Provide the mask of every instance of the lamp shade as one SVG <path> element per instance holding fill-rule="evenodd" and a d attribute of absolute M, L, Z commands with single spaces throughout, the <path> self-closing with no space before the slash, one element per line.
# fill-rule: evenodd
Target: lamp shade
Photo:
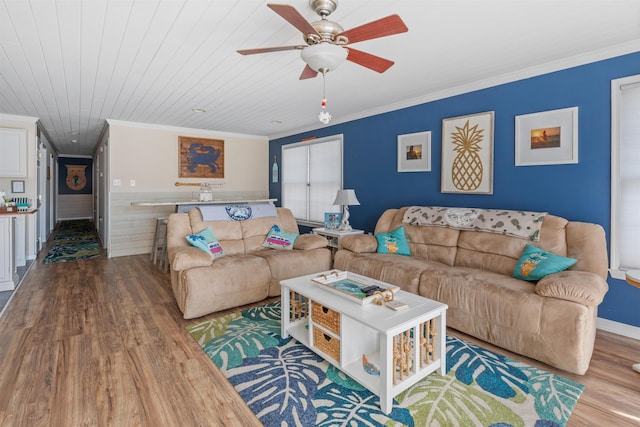
<path fill-rule="evenodd" d="M 348 53 L 346 49 L 340 46 L 325 42 L 305 47 L 301 52 L 301 58 L 306 63 L 315 71 L 324 73 L 325 72 L 333 70 L 346 60 Z"/>
<path fill-rule="evenodd" d="M 348 206 L 349 205 L 360 205 L 360 204 L 353 189 L 347 189 L 343 190 L 337 190 L 336 198 L 333 204 L 336 205 Z"/>

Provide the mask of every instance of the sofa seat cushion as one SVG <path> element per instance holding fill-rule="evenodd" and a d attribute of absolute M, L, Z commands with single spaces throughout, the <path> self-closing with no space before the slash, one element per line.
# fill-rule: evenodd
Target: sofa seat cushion
<path fill-rule="evenodd" d="M 440 268 L 432 268 L 422 274 L 419 287 L 419 295 L 448 304 L 447 325 L 467 333 L 493 326 L 512 329 L 523 334 L 539 334 L 543 298 L 536 294 L 534 284 L 500 274 L 472 268 L 444 266 Z"/>
<path fill-rule="evenodd" d="M 174 288 L 174 294 L 185 319 L 199 317 L 217 311 L 259 301 L 267 297 L 270 278 L 270 269 L 266 260 L 258 256 L 238 254 L 240 255 L 230 255 L 217 259 L 209 266 L 192 268 L 179 272 L 179 279 L 177 284 Z M 203 252 L 195 249 L 207 256 Z"/>
<path fill-rule="evenodd" d="M 313 271 L 319 272 L 331 269 L 331 251 L 327 247 L 308 250 L 300 250 L 296 249 L 284 251 L 268 249 L 252 252 L 253 256 L 259 257 L 266 261 L 270 272 L 271 282 L 269 289 L 269 295 L 272 296 L 280 295 L 280 288 L 279 281 L 305 275 Z"/>
<path fill-rule="evenodd" d="M 423 271 L 431 266 L 435 268 L 444 267 L 444 264 L 401 255 L 389 254 L 367 253 L 355 253 L 343 250 L 337 252 L 334 259 L 334 268 L 351 272 L 374 278 L 398 286 L 403 290 L 417 294 L 420 278 Z"/>

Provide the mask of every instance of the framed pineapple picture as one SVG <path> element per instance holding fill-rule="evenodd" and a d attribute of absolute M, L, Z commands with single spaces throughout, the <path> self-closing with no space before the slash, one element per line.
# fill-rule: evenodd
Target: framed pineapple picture
<path fill-rule="evenodd" d="M 494 111 L 480 113 L 445 119 L 443 120 L 442 137 L 442 161 L 441 192 L 448 193 L 492 194 L 493 188 L 493 149 L 494 127 Z"/>

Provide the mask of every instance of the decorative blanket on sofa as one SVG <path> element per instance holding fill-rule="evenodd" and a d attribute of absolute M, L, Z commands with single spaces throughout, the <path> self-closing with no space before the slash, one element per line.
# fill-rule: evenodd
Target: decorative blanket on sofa
<path fill-rule="evenodd" d="M 402 223 L 419 226 L 427 226 L 431 225 L 447 227 L 462 230 L 468 230 L 483 231 L 507 235 L 535 241 L 540 240 L 540 230 L 546 213 L 521 211 L 468 208 L 428 207 L 412 206 L 407 209 Z"/>
<path fill-rule="evenodd" d="M 211 205 L 204 205 L 197 207 L 200 209 L 203 221 L 219 221 L 230 220 L 241 221 L 264 217 L 273 217 L 277 216 L 276 206 L 272 203 L 252 203 L 248 204 Z"/>

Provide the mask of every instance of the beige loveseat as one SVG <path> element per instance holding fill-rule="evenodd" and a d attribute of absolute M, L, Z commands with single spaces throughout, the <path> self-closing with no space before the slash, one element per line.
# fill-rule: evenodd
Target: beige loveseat
<path fill-rule="evenodd" d="M 607 291 L 607 253 L 604 229 L 596 224 L 574 222 L 552 215 L 545 215 L 538 241 L 481 231 L 459 230 L 441 226 L 420 226 L 403 223 L 407 207 L 385 211 L 377 222 L 375 233 L 387 233 L 403 225 L 411 252 L 410 256 L 376 253 L 377 241 L 373 235 L 348 236 L 341 240 L 342 249 L 335 254 L 334 268 L 350 271 L 398 285 L 403 289 L 448 304 L 447 326 L 509 350 L 573 373 L 584 374 L 589 366 L 595 340 L 597 309 Z M 549 275 L 535 282 L 512 278 L 514 268 L 527 243 L 556 254 L 577 259 L 576 263 L 567 270 Z"/>
<path fill-rule="evenodd" d="M 331 253 L 327 247 L 328 241 L 323 237 L 311 234 L 301 235 L 296 239 L 292 250 L 265 249 L 262 245 L 273 224 L 277 224 L 282 230 L 298 233 L 297 224 L 290 210 L 277 207 L 277 216 L 251 219 L 242 221 L 230 220 L 203 221 L 201 211 L 197 208 L 185 213 L 171 214 L 168 219 L 167 240 L 173 293 L 185 319 L 199 317 L 210 313 L 259 301 L 267 297 L 280 295 L 280 280 L 331 269 Z M 214 259 L 206 252 L 189 244 L 185 236 L 200 232 L 209 226 L 223 249 L 223 257 Z"/>

